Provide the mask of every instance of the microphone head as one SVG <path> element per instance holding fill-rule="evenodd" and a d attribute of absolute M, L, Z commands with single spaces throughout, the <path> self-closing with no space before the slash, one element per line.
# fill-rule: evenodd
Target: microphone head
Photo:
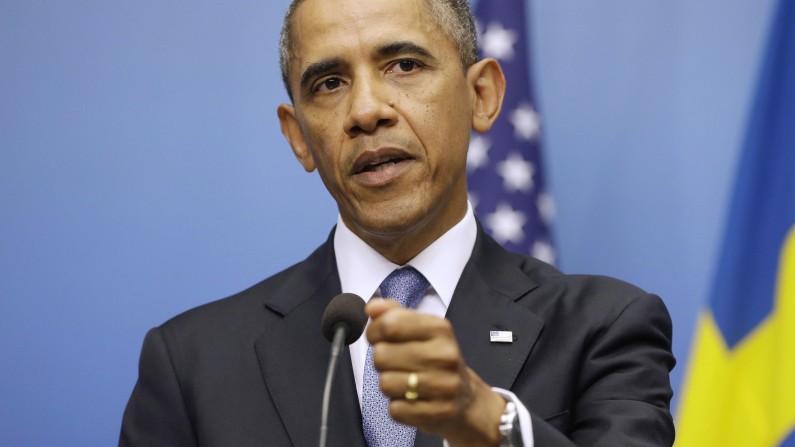
<path fill-rule="evenodd" d="M 327 306 L 322 317 L 321 327 L 324 335 L 330 342 L 333 340 L 336 327 L 341 324 L 346 326 L 346 336 L 344 342 L 345 345 L 349 345 L 360 337 L 366 325 L 368 318 L 364 311 L 365 303 L 363 299 L 357 295 L 350 293 L 343 293 L 333 298 Z"/>

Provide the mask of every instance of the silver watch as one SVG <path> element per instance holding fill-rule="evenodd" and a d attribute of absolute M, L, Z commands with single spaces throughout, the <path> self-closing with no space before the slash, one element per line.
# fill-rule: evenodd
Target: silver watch
<path fill-rule="evenodd" d="M 500 418 L 500 424 L 498 428 L 500 437 L 499 447 L 523 447 L 523 444 L 516 406 L 513 401 L 506 401 L 506 406 Z"/>

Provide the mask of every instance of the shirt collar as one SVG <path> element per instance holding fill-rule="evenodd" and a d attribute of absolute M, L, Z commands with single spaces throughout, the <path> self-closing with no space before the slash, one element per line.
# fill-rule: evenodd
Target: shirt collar
<path fill-rule="evenodd" d="M 464 218 L 406 264 L 412 266 L 425 276 L 446 307 L 448 307 L 463 270 L 471 255 L 477 235 L 477 226 L 471 204 L 468 204 Z M 334 248 L 342 292 L 357 294 L 367 301 L 374 296 L 382 281 L 394 270 L 401 267 L 386 259 L 352 232 L 344 223 L 340 216 L 337 220 L 337 226 L 334 236 Z"/>

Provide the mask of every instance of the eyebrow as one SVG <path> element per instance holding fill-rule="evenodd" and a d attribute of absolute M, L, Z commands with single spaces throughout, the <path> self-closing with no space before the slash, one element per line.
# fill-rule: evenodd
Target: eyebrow
<path fill-rule="evenodd" d="M 310 82 L 315 78 L 326 72 L 334 70 L 338 68 L 344 64 L 342 58 L 333 58 L 329 59 L 323 60 L 310 64 L 303 72 L 300 79 L 300 86 L 301 90 L 305 90 Z"/>
<path fill-rule="evenodd" d="M 393 42 L 380 47 L 376 50 L 376 54 L 382 57 L 387 57 L 405 54 L 412 54 L 435 60 L 437 59 L 425 48 L 409 41 L 396 41 L 398 42 Z"/>

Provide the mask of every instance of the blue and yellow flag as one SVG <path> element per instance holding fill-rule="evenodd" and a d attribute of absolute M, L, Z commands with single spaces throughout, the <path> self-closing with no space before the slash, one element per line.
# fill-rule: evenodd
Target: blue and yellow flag
<path fill-rule="evenodd" d="M 723 250 L 709 307 L 699 318 L 688 373 L 678 414 L 678 447 L 740 446 L 747 447 L 795 447 L 795 1 L 780 0 L 774 21 L 740 165 Z"/>

